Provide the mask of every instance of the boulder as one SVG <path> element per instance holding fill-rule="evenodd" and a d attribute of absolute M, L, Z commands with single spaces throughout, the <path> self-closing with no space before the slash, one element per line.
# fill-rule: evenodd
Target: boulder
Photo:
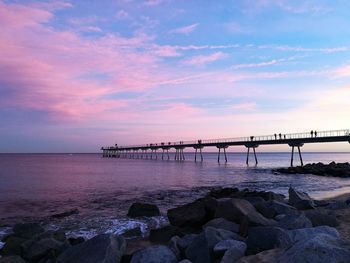
<path fill-rule="evenodd" d="M 182 236 L 182 232 L 180 228 L 179 227 L 168 225 L 170 226 L 165 226 L 161 228 L 157 229 L 153 229 L 150 231 L 150 235 L 149 237 L 150 241 L 157 243 L 163 243 L 169 241 L 173 236 L 180 235 Z"/>
<path fill-rule="evenodd" d="M 262 201 L 264 202 L 259 202 L 254 204 L 255 209 L 265 217 L 268 218 L 272 219 L 273 218 L 276 216 L 276 212 L 273 208 L 269 207 L 266 201 Z"/>
<path fill-rule="evenodd" d="M 176 263 L 178 262 L 176 257 L 172 250 L 170 249 L 166 246 L 162 245 L 157 245 L 159 246 L 152 246 L 142 250 L 136 251 L 133 255 L 130 263 Z"/>
<path fill-rule="evenodd" d="M 272 209 L 275 213 L 276 215 L 283 214 L 297 214 L 298 212 L 295 207 L 289 205 L 283 202 L 278 201 L 274 200 L 270 201 L 265 203 L 266 207 Z"/>
<path fill-rule="evenodd" d="M 288 233 L 292 243 L 295 243 L 301 240 L 305 240 L 310 239 L 315 236 L 321 234 L 325 234 L 331 236 L 335 238 L 340 238 L 339 232 L 334 228 L 333 227 L 325 226 L 317 226 L 319 227 L 305 228 L 301 229 L 289 230 Z"/>
<path fill-rule="evenodd" d="M 314 227 L 324 225 L 335 227 L 339 225 L 339 223 L 336 217 L 333 215 L 328 214 L 320 212 L 321 211 L 315 211 L 309 210 L 311 211 L 306 211 L 305 216 L 312 222 L 312 226 Z"/>
<path fill-rule="evenodd" d="M 128 211 L 128 212 L 127 216 L 133 218 L 147 216 L 145 217 L 160 216 L 160 211 L 158 207 L 156 205 L 152 204 L 142 203 L 136 202 L 131 205 Z"/>
<path fill-rule="evenodd" d="M 79 237 L 73 238 L 72 237 L 68 239 L 69 244 L 73 246 L 77 245 L 86 241 L 85 240 L 83 237 Z"/>
<path fill-rule="evenodd" d="M 294 188 L 290 187 L 289 190 L 289 203 L 296 208 L 300 210 L 312 209 L 316 206 L 315 205 L 313 201 L 308 194 L 303 192 L 297 191 Z"/>
<path fill-rule="evenodd" d="M 227 220 L 223 218 L 215 218 L 206 223 L 203 227 L 204 228 L 208 227 L 209 226 L 216 228 L 224 229 L 235 233 L 238 233 L 239 229 L 239 225 L 230 221 Z"/>
<path fill-rule="evenodd" d="M 60 254 L 57 260 L 57 263 L 90 263 L 103 262 L 105 263 L 120 262 L 122 256 L 124 252 L 126 245 L 125 241 L 123 237 L 112 234 L 101 234 L 83 243 L 71 247 Z"/>
<path fill-rule="evenodd" d="M 216 198 L 216 199 L 223 198 L 237 197 L 239 192 L 239 189 L 237 188 L 220 188 L 218 189 L 214 189 L 209 192 L 209 196 Z"/>
<path fill-rule="evenodd" d="M 235 254 L 239 255 L 239 257 L 242 257 L 244 255 L 247 248 L 247 246 L 244 242 L 231 239 L 226 239 L 228 240 L 224 240 L 220 241 L 215 245 L 213 250 L 215 258 L 216 257 L 222 257 L 228 249 L 229 250 L 233 250 L 229 253 L 232 259 L 234 253 Z"/>
<path fill-rule="evenodd" d="M 4 257 L 0 258 L 0 263 L 27 263 L 19 256 L 6 256 L 8 257 Z"/>
<path fill-rule="evenodd" d="M 349 262 L 350 256 L 350 245 L 348 241 L 347 242 L 343 241 L 336 237 L 331 236 L 326 234 L 319 234 L 308 239 L 301 240 L 295 244 L 284 253 L 279 260 L 279 262 L 284 263 L 306 262 L 321 263 L 325 262 L 330 263 L 334 263 Z"/>
<path fill-rule="evenodd" d="M 299 213 L 301 214 L 294 215 L 294 214 L 286 216 L 279 220 L 278 224 L 275 226 L 279 226 L 278 227 L 290 230 L 293 229 L 307 228 L 312 227 L 312 224 L 310 220 L 306 217 L 304 213 Z"/>
<path fill-rule="evenodd" d="M 21 245 L 26 241 L 27 241 L 26 239 L 10 235 L 6 240 L 6 242 L 1 251 L 1 255 L 5 256 L 16 255 L 21 255 Z"/>
<path fill-rule="evenodd" d="M 276 224 L 276 221 L 266 218 L 258 212 L 256 210 L 252 204 L 247 201 L 242 199 L 230 198 L 224 198 L 218 200 L 218 205 L 216 211 L 215 217 L 221 217 L 226 219 L 240 224 L 245 216 L 248 220 L 250 225 L 272 225 Z"/>
<path fill-rule="evenodd" d="M 37 223 L 24 223 L 22 224 L 16 224 L 13 228 L 13 235 L 21 238 L 28 239 L 29 239 L 36 235 L 44 232 L 44 229 Z"/>
<path fill-rule="evenodd" d="M 227 262 L 243 263 L 255 263 L 259 262 L 260 263 L 279 263 L 279 257 L 284 253 L 284 249 L 278 248 L 275 249 L 267 250 L 259 253 L 255 255 L 247 256 L 241 258 L 237 261 L 229 261 Z"/>
<path fill-rule="evenodd" d="M 199 227 L 203 225 L 207 220 L 206 207 L 204 202 L 197 201 L 192 203 L 191 203 L 171 209 L 168 210 L 167 215 L 170 223 L 175 226 L 186 226 Z"/>
<path fill-rule="evenodd" d="M 181 238 L 178 236 L 174 236 L 169 240 L 168 245 L 168 246 L 172 251 L 175 255 L 178 260 L 180 260 L 182 257 L 182 252 L 178 244 Z"/>
<path fill-rule="evenodd" d="M 240 240 L 244 240 L 243 238 L 232 232 L 222 229 L 217 229 L 209 226 L 204 229 L 203 232 L 196 236 L 188 246 L 185 252 L 185 257 L 189 259 L 194 263 L 204 262 L 202 263 L 211 262 L 214 257 L 213 249 L 217 243 L 223 240 L 229 239 Z"/>
<path fill-rule="evenodd" d="M 37 240 L 35 239 L 29 240 L 22 244 L 22 257 L 27 260 L 31 262 L 36 262 L 42 259 L 55 258 L 66 248 L 67 248 L 67 244 L 58 241 L 52 238 L 45 238 Z"/>
<path fill-rule="evenodd" d="M 287 231 L 281 228 L 277 227 L 250 227 L 248 234 L 247 242 L 248 250 L 248 254 L 255 254 L 262 251 L 277 248 L 284 248 L 290 245 L 292 241 Z"/>
<path fill-rule="evenodd" d="M 239 259 L 244 256 L 244 254 L 246 249 L 247 248 L 242 245 L 243 246 L 236 247 L 232 247 L 227 250 L 226 251 L 223 256 L 220 262 L 223 263 L 234 263 Z"/>
<path fill-rule="evenodd" d="M 79 211 L 76 207 L 75 209 L 71 209 L 63 212 L 61 213 L 54 214 L 51 216 L 52 218 L 61 219 L 75 214 L 79 214 Z"/>

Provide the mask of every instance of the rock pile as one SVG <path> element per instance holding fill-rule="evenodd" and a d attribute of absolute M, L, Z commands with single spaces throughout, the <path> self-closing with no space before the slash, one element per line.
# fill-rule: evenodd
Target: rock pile
<path fill-rule="evenodd" d="M 344 163 L 338 163 L 332 162 L 328 164 L 324 164 L 319 162 L 320 163 L 305 164 L 307 165 L 302 166 L 283 168 L 279 168 L 273 171 L 288 174 L 312 174 L 321 176 L 336 177 L 350 177 L 350 165 L 348 162 Z"/>

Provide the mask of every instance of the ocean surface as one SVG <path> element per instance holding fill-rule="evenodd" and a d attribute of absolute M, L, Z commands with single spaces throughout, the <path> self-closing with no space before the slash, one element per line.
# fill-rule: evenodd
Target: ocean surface
<path fill-rule="evenodd" d="M 350 179 L 321 177 L 312 175 L 289 175 L 272 173 L 273 168 L 290 166 L 290 153 L 258 153 L 258 166 L 251 165 L 247 167 L 245 163 L 246 153 L 228 153 L 228 163 L 217 164 L 217 153 L 204 153 L 204 162 L 194 162 L 194 154 L 186 153 L 184 162 L 174 161 L 174 155 L 168 160 L 161 161 L 161 154 L 157 160 L 102 158 L 101 154 L 0 154 L 0 236 L 11 230 L 10 226 L 17 222 L 32 220 L 39 220 L 49 229 L 64 229 L 69 235 L 90 237 L 102 232 L 110 232 L 121 233 L 128 229 L 139 227 L 145 233 L 151 228 L 160 226 L 167 223 L 166 216 L 166 210 L 177 205 L 189 202 L 204 195 L 212 187 L 216 186 L 245 188 L 277 192 L 287 195 L 288 187 L 292 186 L 299 190 L 307 192 L 314 198 L 324 198 L 350 191 Z M 144 219 L 131 220 L 126 217 L 129 206 L 136 201 L 151 202 L 157 204 L 160 208 L 163 216 Z M 304 163 L 322 162 L 327 163 L 332 161 L 341 162 L 350 162 L 350 153 L 303 153 Z M 52 215 L 64 212 L 71 209 L 78 209 L 80 213 L 61 219 L 53 219 Z M 297 154 L 294 161 L 298 164 Z"/>

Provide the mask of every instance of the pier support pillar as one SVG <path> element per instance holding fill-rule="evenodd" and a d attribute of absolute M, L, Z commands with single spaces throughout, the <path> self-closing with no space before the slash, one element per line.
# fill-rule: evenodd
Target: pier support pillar
<path fill-rule="evenodd" d="M 255 165 L 259 164 L 258 163 L 256 152 L 255 148 L 256 148 L 260 145 L 252 144 L 248 144 L 246 145 L 245 145 L 247 149 L 246 165 L 249 165 L 249 158 L 250 152 L 250 148 L 254 149 L 253 150 L 255 161 Z"/>
<path fill-rule="evenodd" d="M 225 161 L 226 164 L 227 162 L 226 148 L 228 148 L 228 146 L 226 145 L 222 146 L 222 145 L 218 146 L 215 147 L 217 147 L 219 151 L 218 152 L 218 158 L 217 160 L 219 164 L 220 162 L 221 149 L 223 149 L 223 150 Z"/>
<path fill-rule="evenodd" d="M 293 167 L 294 155 L 294 147 L 297 147 L 298 148 L 298 152 L 301 165 L 302 167 L 303 165 L 303 161 L 300 148 L 301 147 L 303 146 L 303 143 L 298 143 L 300 144 L 289 144 L 290 147 L 292 147 L 291 160 L 290 166 Z"/>

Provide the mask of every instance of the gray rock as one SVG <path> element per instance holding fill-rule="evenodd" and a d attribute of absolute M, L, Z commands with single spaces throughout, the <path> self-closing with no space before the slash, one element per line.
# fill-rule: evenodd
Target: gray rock
<path fill-rule="evenodd" d="M 239 225 L 230 221 L 227 220 L 223 218 L 215 218 L 206 223 L 203 227 L 204 228 L 208 227 L 209 226 L 216 228 L 224 229 L 235 233 L 238 233 L 239 229 Z"/>
<path fill-rule="evenodd" d="M 5 256 L 14 255 L 21 255 L 21 245 L 26 241 L 27 241 L 26 239 L 14 236 L 9 236 L 6 240 L 6 242 L 3 247 L 1 251 L 1 254 Z"/>
<path fill-rule="evenodd" d="M 112 234 L 101 234 L 83 243 L 81 243 L 68 249 L 61 253 L 57 260 L 57 263 L 99 263 L 97 262 L 106 263 L 112 263 L 119 262 L 124 252 L 126 245 L 125 241 L 123 237 Z"/>
<path fill-rule="evenodd" d="M 177 245 L 180 250 L 184 252 L 187 248 L 194 240 L 198 235 L 199 234 L 188 234 L 184 236 L 177 241 Z"/>
<path fill-rule="evenodd" d="M 333 227 L 335 227 L 339 225 L 339 223 L 336 217 L 333 215 L 328 214 L 317 211 L 312 211 L 312 210 L 310 211 L 306 211 L 305 216 L 312 222 L 312 226 L 316 227 L 317 226 L 325 225 Z"/>
<path fill-rule="evenodd" d="M 240 240 L 244 239 L 235 233 L 222 229 L 217 229 L 209 226 L 205 228 L 203 232 L 196 236 L 188 247 L 185 251 L 185 257 L 192 261 L 194 263 L 202 263 L 211 262 L 214 257 L 213 249 L 217 243 L 223 240 L 229 239 Z"/>
<path fill-rule="evenodd" d="M 180 237 L 178 236 L 173 236 L 168 243 L 168 246 L 172 251 L 175 255 L 178 260 L 180 260 L 182 257 L 182 252 L 178 244 L 180 240 Z"/>
<path fill-rule="evenodd" d="M 178 227 L 169 225 L 161 228 L 156 229 L 152 229 L 150 232 L 150 236 L 149 237 L 150 241 L 160 243 L 168 242 L 173 236 L 181 234 L 181 231 Z"/>
<path fill-rule="evenodd" d="M 251 225 L 272 225 L 276 224 L 276 221 L 266 218 L 258 212 L 256 210 L 252 204 L 247 201 L 242 199 L 230 198 L 224 198 L 218 200 L 218 204 L 216 212 L 215 217 L 221 217 L 226 219 L 240 224 L 244 218 L 248 218 L 247 219 Z"/>
<path fill-rule="evenodd" d="M 6 256 L 8 257 L 4 257 L 0 258 L 0 263 L 27 263 L 19 256 Z"/>
<path fill-rule="evenodd" d="M 276 249 L 272 249 L 263 251 L 255 255 L 245 256 L 234 262 L 236 263 L 279 263 L 278 258 L 279 260 L 280 256 L 284 253 L 285 249 L 277 248 Z"/>
<path fill-rule="evenodd" d="M 295 207 L 289 205 L 283 202 L 278 201 L 274 200 L 271 201 L 267 202 L 266 201 L 266 206 L 269 208 L 274 210 L 276 214 L 295 214 L 299 212 L 295 209 Z"/>
<path fill-rule="evenodd" d="M 160 211 L 158 207 L 156 205 L 152 204 L 142 203 L 136 202 L 131 205 L 128 211 L 128 216 L 133 218 L 146 216 L 147 217 L 158 216 L 160 215 Z"/>
<path fill-rule="evenodd" d="M 300 213 L 302 214 L 294 215 L 289 215 L 284 217 L 280 220 L 276 226 L 278 226 L 278 227 L 291 230 L 292 229 L 307 228 L 312 227 L 312 224 L 310 220 L 306 217 L 304 213 Z"/>
<path fill-rule="evenodd" d="M 248 251 L 249 254 L 255 254 L 262 251 L 271 249 L 276 248 L 284 248 L 289 246 L 292 242 L 290 237 L 288 231 L 278 227 L 252 227 L 249 229 L 247 241 Z"/>
<path fill-rule="evenodd" d="M 231 239 L 227 239 L 229 240 L 223 240 L 219 242 L 215 245 L 213 250 L 215 257 L 222 257 L 225 253 L 227 250 L 232 249 L 234 250 L 231 252 L 231 255 L 234 251 L 239 252 L 243 256 L 247 248 L 247 246 L 244 242 Z"/>
<path fill-rule="evenodd" d="M 234 263 L 239 259 L 244 256 L 245 250 L 243 247 L 230 247 L 225 253 L 223 257 L 220 262 L 221 263 Z"/>
<path fill-rule="evenodd" d="M 16 224 L 13 229 L 13 235 L 22 238 L 29 239 L 36 235 L 44 232 L 44 229 L 37 223 L 25 223 L 21 224 Z"/>
<path fill-rule="evenodd" d="M 167 215 L 170 223 L 175 226 L 192 226 L 197 227 L 201 226 L 207 221 L 206 212 L 206 207 L 204 202 L 197 201 L 192 203 L 191 203 L 171 209 L 168 210 Z"/>
<path fill-rule="evenodd" d="M 290 238 L 292 243 L 295 243 L 299 241 L 304 240 L 310 239 L 315 236 L 321 234 L 325 234 L 331 236 L 335 238 L 340 238 L 339 232 L 334 228 L 333 227 L 325 226 L 319 226 L 317 227 L 300 229 L 290 230 L 288 232 Z"/>
<path fill-rule="evenodd" d="M 303 192 L 297 191 L 294 188 L 290 187 L 289 190 L 289 203 L 293 206 L 300 210 L 311 209 L 312 209 L 316 206 L 315 205 L 313 201 L 308 194 Z"/>
<path fill-rule="evenodd" d="M 52 238 L 44 238 L 42 239 L 37 240 L 35 239 L 29 240 L 22 244 L 22 257 L 31 262 L 36 262 L 43 258 L 55 258 L 59 253 L 63 251 L 64 248 L 67 248 L 63 242 L 60 242 Z"/>
<path fill-rule="evenodd" d="M 140 250 L 134 253 L 133 255 L 130 263 L 177 263 L 177 259 L 174 253 L 168 247 L 163 245 L 158 245 L 160 246 L 155 246 L 149 247 L 145 249 Z"/>
<path fill-rule="evenodd" d="M 319 234 L 309 239 L 305 239 L 298 242 L 293 246 L 285 252 L 279 260 L 280 263 L 310 262 L 315 263 L 321 263 L 325 262 L 330 263 L 341 263 L 350 261 L 350 246 L 349 242 L 342 241 L 339 238 L 330 236 L 326 234 Z"/>

